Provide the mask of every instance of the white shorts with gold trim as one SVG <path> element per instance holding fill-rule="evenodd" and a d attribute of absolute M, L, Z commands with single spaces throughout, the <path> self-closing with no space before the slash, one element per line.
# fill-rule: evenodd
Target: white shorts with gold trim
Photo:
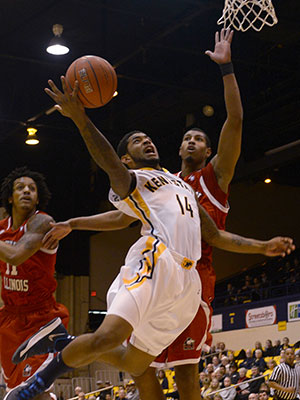
<path fill-rule="evenodd" d="M 169 250 L 160 240 L 153 237 L 147 236 L 139 239 L 130 249 L 125 260 L 125 264 L 121 269 L 119 274 L 111 286 L 107 294 L 108 314 L 118 315 L 132 325 L 133 331 L 130 341 L 137 348 L 154 356 L 160 354 L 162 350 L 171 344 L 176 338 L 189 324 L 197 312 L 201 299 L 201 282 L 198 273 L 195 268 L 196 262 Z"/>

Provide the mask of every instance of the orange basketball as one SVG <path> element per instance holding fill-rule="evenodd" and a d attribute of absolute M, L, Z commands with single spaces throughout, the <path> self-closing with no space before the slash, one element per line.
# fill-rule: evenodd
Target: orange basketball
<path fill-rule="evenodd" d="M 83 56 L 75 60 L 69 67 L 66 73 L 66 79 L 70 89 L 74 87 L 75 80 L 78 80 L 79 86 L 78 96 L 80 100 L 86 108 L 95 108 L 103 106 L 111 100 L 117 87 L 117 77 L 114 69 L 108 61 L 100 57 L 91 55 Z"/>

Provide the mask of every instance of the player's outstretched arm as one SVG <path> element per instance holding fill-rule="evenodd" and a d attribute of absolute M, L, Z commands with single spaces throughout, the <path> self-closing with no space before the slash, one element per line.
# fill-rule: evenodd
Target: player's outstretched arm
<path fill-rule="evenodd" d="M 134 186 L 132 182 L 134 178 L 120 160 L 118 156 L 109 142 L 99 130 L 93 124 L 86 114 L 83 106 L 78 97 L 78 82 L 76 81 L 72 93 L 68 93 L 65 77 L 61 76 L 61 80 L 63 92 L 58 89 L 52 80 L 48 81 L 51 90 L 48 88 L 45 89 L 46 93 L 56 102 L 55 108 L 64 116 L 71 118 L 78 128 L 91 155 L 99 167 L 103 169 L 108 174 L 112 188 L 121 198 L 125 198 L 130 193 Z"/>
<path fill-rule="evenodd" d="M 217 154 L 211 161 L 220 187 L 226 194 L 228 191 L 228 187 L 233 177 L 236 164 L 240 155 L 241 149 L 242 129 L 243 111 L 238 84 L 233 71 L 231 61 L 231 44 L 233 35 L 233 31 L 229 29 L 222 29 L 220 33 L 216 31 L 215 40 L 215 47 L 213 52 L 206 51 L 207 55 L 220 66 L 223 74 L 224 94 L 227 117 L 225 122 L 222 128 L 219 140 Z"/>
<path fill-rule="evenodd" d="M 14 245 L 0 241 L 0 259 L 8 264 L 17 266 L 25 261 L 38 251 L 43 245 L 42 240 L 46 232 L 47 232 L 51 229 L 50 223 L 54 221 L 49 215 L 41 214 L 36 214 L 30 218 L 27 224 L 27 231 L 18 242 Z"/>
<path fill-rule="evenodd" d="M 123 229 L 129 226 L 133 222 L 137 220 L 125 214 L 118 210 L 114 210 L 107 212 L 91 216 L 74 218 L 68 220 L 63 222 L 55 223 L 51 223 L 52 229 L 46 233 L 43 239 L 43 246 L 46 248 L 52 248 L 55 243 L 60 240 L 67 236 L 72 230 L 82 230 L 103 231 L 107 231 L 118 230 Z"/>
<path fill-rule="evenodd" d="M 204 209 L 203 207 L 199 205 L 199 209 L 201 221 L 202 238 L 210 245 L 225 250 L 238 253 L 261 254 L 271 257 L 280 256 L 284 257 L 286 255 L 291 253 L 295 248 L 292 239 L 287 237 L 276 237 L 267 241 L 263 241 L 244 237 L 225 231 L 219 230 L 214 222 Z"/>

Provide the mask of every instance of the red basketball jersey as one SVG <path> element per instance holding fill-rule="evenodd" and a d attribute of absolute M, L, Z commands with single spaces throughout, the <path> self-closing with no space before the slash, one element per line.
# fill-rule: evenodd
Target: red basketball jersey
<path fill-rule="evenodd" d="M 51 299 L 57 285 L 57 283 L 54 277 L 56 257 L 56 250 L 47 250 L 42 248 L 20 265 L 16 266 L 11 265 L 0 260 L 0 268 L 2 279 L 2 298 L 5 305 L 10 306 L 19 306 L 34 305 L 38 308 L 38 304 Z M 0 240 L 14 245 L 21 239 L 26 232 L 28 219 L 16 230 L 12 230 L 12 217 L 0 221 Z M 38 210 L 36 213 L 40 213 Z"/>

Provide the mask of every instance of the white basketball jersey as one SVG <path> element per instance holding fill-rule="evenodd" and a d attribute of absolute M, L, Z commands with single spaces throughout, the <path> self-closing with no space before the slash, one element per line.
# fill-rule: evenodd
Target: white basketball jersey
<path fill-rule="evenodd" d="M 168 172 L 149 168 L 133 170 L 136 176 L 136 187 L 132 193 L 126 198 L 122 200 L 110 189 L 109 200 L 119 209 L 123 212 L 141 220 L 142 224 L 141 234 L 144 236 L 152 236 L 157 237 L 170 249 L 188 258 L 196 261 L 201 258 L 201 234 L 199 214 L 194 192 L 192 188 L 180 178 Z"/>

